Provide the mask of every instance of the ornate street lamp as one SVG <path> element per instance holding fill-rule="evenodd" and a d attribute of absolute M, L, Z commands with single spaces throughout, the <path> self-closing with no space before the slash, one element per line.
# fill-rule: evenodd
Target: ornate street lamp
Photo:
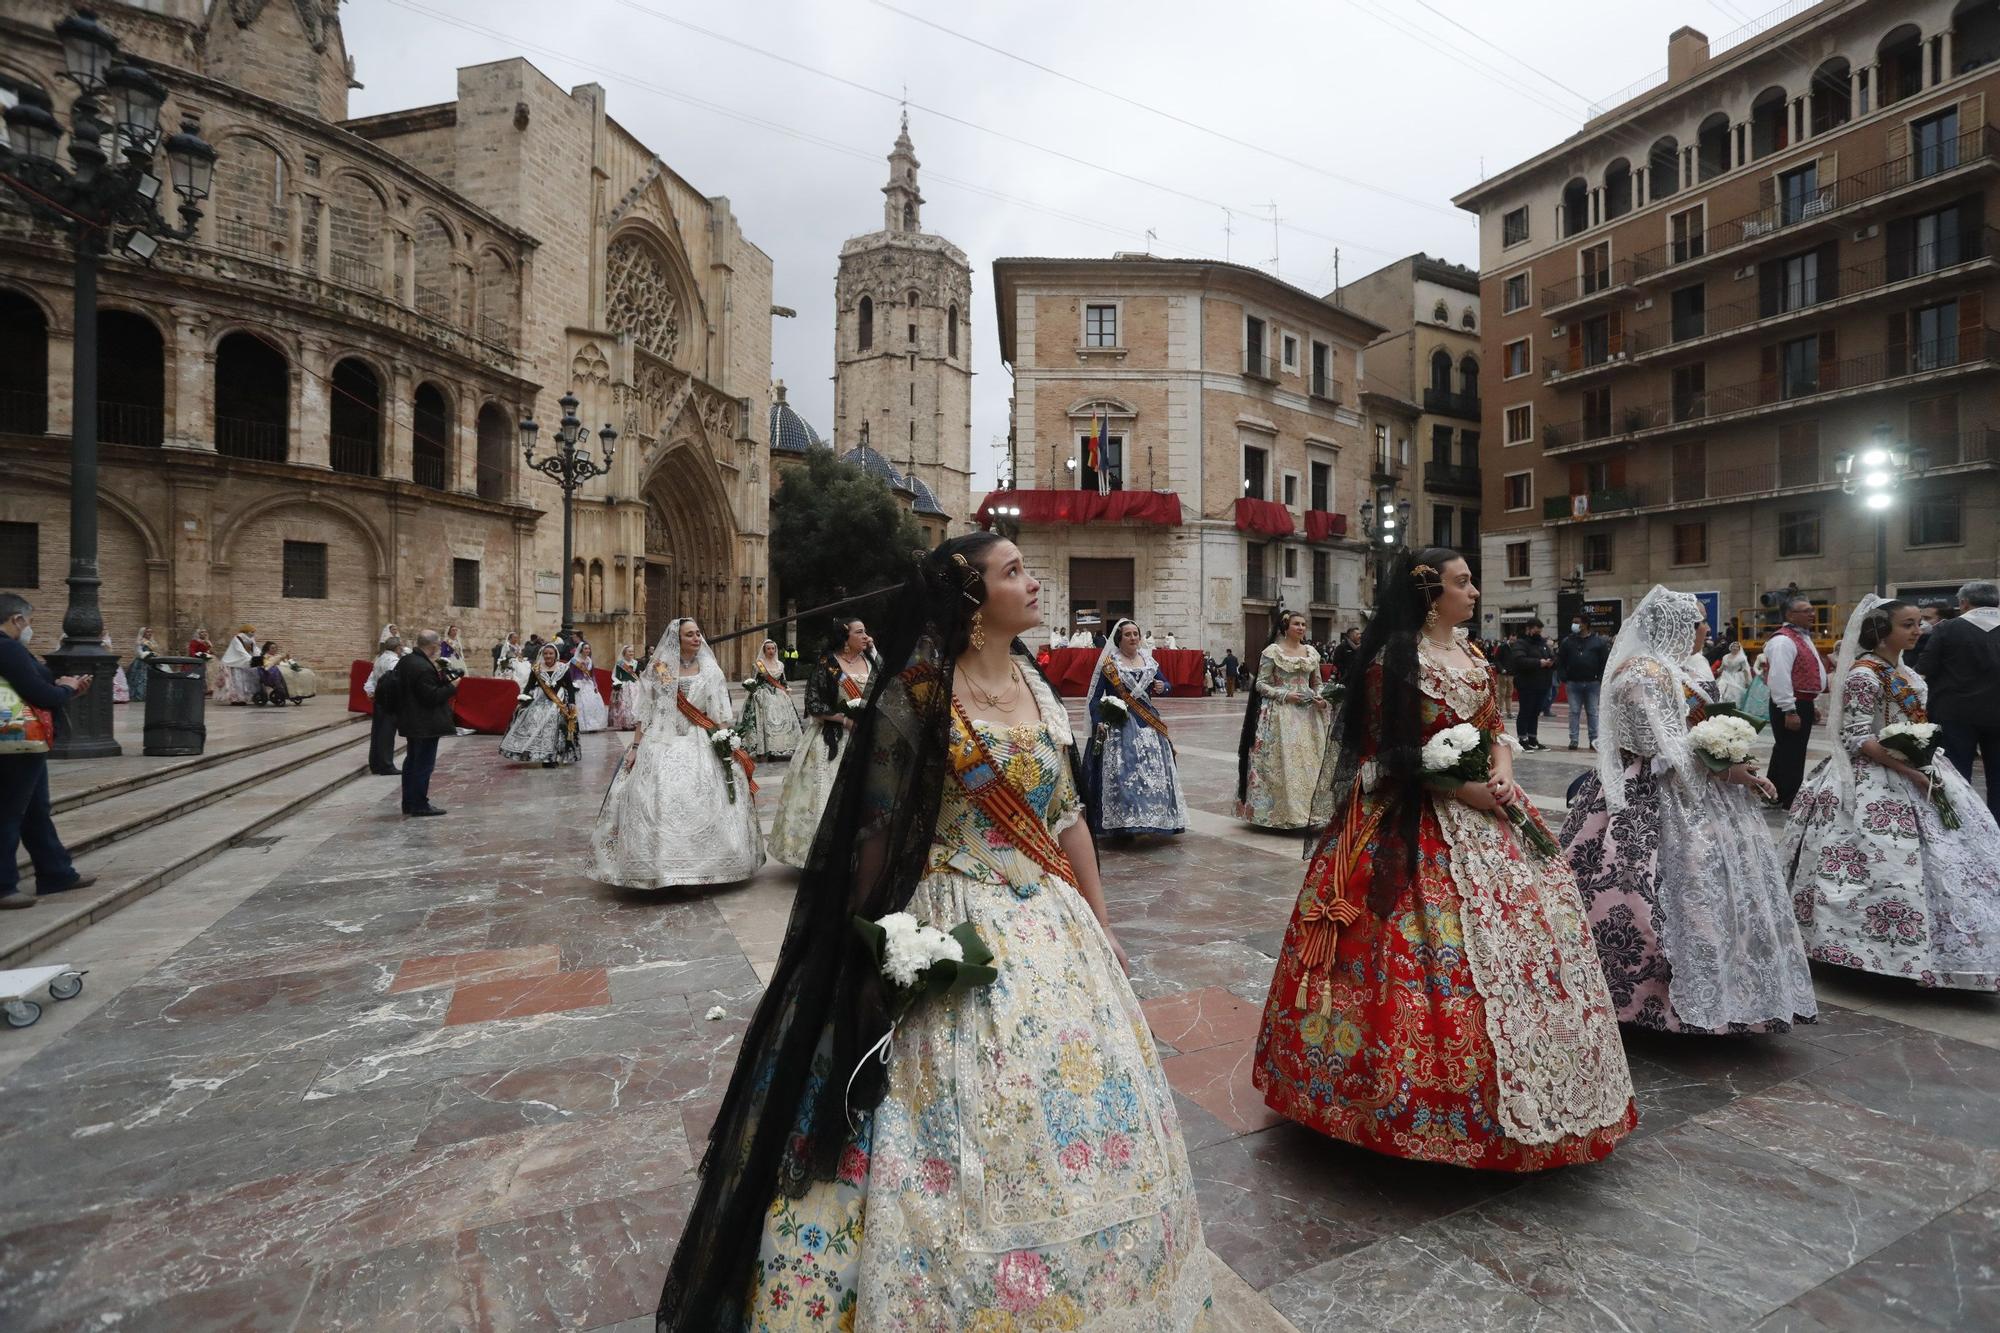
<path fill-rule="evenodd" d="M 1392 486 L 1384 486 L 1377 489 L 1373 499 L 1363 512 L 1361 525 L 1367 546 L 1368 576 L 1371 584 L 1378 582 L 1389 558 L 1399 547 L 1407 543 L 1412 503 L 1408 499 L 1396 500 Z"/>
<path fill-rule="evenodd" d="M 181 197 L 178 226 L 168 225 L 160 209 L 163 180 L 154 170 L 162 144 L 160 114 L 169 90 L 153 73 L 121 55 L 117 41 L 89 11 L 79 11 L 55 25 L 64 55 L 63 77 L 79 89 L 70 111 L 68 167 L 55 156 L 65 130 L 45 92 L 28 86 L 4 115 L 9 142 L 0 146 L 0 182 L 17 194 L 31 212 L 66 231 L 74 254 L 74 331 L 68 596 L 58 651 L 47 656 L 57 674 L 90 676 L 93 686 L 71 703 L 51 758 L 114 757 L 122 752 L 112 733 L 112 675 L 118 667 L 117 653 L 104 649 L 98 554 L 98 420 L 97 277 L 102 258 L 114 250 L 143 263 L 151 260 L 162 240 L 185 241 L 193 236 L 212 182 L 216 151 L 201 138 L 192 118 L 163 142 L 173 191 Z"/>
<path fill-rule="evenodd" d="M 1872 444 L 1858 453 L 1844 452 L 1834 459 L 1834 471 L 1841 479 L 1844 494 L 1861 496 L 1863 507 L 1872 513 L 1875 521 L 1875 595 L 1886 596 L 1886 526 L 1888 513 L 1903 482 L 1918 479 L 1929 469 L 1929 453 L 1923 449 L 1908 450 L 1893 444 L 1888 426 L 1877 426 Z"/>
<path fill-rule="evenodd" d="M 594 461 L 587 447 L 589 440 L 587 429 L 575 414 L 581 402 L 574 394 L 566 393 L 559 401 L 564 413 L 553 437 L 556 453 L 538 460 L 535 455 L 539 425 L 530 417 L 522 419 L 518 427 L 527 466 L 552 478 L 563 491 L 562 628 L 565 637 L 573 640 L 573 579 L 571 574 L 573 538 L 573 504 L 575 492 L 587 481 L 610 472 L 618 433 L 608 422 L 597 434 L 602 446 L 602 463 Z"/>

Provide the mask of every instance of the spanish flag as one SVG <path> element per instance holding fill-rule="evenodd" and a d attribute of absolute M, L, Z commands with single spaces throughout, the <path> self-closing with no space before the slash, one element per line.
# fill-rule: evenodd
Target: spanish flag
<path fill-rule="evenodd" d="M 1085 443 L 1085 462 L 1095 476 L 1099 493 L 1108 493 L 1109 486 L 1103 465 L 1105 447 L 1108 441 L 1108 415 L 1101 412 L 1094 419 L 1092 432 Z"/>

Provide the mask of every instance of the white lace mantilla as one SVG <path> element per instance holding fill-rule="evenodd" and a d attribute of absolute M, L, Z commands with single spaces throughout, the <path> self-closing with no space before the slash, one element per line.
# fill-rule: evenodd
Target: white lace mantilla
<path fill-rule="evenodd" d="M 1450 854 L 1450 872 L 1461 898 L 1461 929 L 1469 968 L 1484 1003 L 1486 1032 L 1495 1054 L 1499 1120 L 1509 1137 L 1526 1144 L 1548 1144 L 1569 1136 L 1585 1136 L 1622 1120 L 1634 1094 L 1614 1011 L 1572 872 L 1561 857 L 1536 861 L 1520 848 L 1505 817 L 1475 810 L 1456 799 L 1436 793 L 1432 799 Z M 1484 663 L 1454 669 L 1427 648 L 1420 653 L 1420 688 L 1462 720 L 1471 720 L 1485 705 L 1492 680 Z"/>

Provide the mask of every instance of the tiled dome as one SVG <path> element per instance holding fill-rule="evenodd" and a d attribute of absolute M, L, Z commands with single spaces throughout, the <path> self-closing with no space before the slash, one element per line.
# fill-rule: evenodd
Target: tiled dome
<path fill-rule="evenodd" d="M 811 426 L 787 403 L 783 381 L 775 383 L 769 422 L 769 440 L 773 451 L 800 454 L 814 448 L 825 447 L 825 442 Z"/>

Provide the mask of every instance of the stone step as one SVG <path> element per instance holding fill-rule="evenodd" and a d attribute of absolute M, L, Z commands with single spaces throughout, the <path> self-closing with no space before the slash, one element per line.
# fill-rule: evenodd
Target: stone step
<path fill-rule="evenodd" d="M 270 714 L 263 710 L 233 710 L 237 715 L 267 718 L 271 729 L 219 725 L 213 721 L 220 709 L 210 708 L 209 742 L 203 754 L 183 757 L 149 757 L 142 754 L 143 728 L 137 721 L 118 727 L 118 737 L 126 752 L 117 758 L 53 762 L 50 768 L 52 809 L 59 814 L 218 766 L 247 755 L 265 752 L 311 735 L 370 725 L 368 717 L 319 706 L 317 701 L 306 706 L 307 711 Z"/>
<path fill-rule="evenodd" d="M 0 968 L 18 966 L 90 924 L 103 919 L 197 869 L 216 856 L 308 806 L 340 786 L 366 773 L 368 742 L 365 732 L 324 754 L 222 802 L 207 805 L 97 849 L 78 861 L 79 870 L 99 876 L 94 886 L 50 897 L 25 910 L 0 911 Z"/>
<path fill-rule="evenodd" d="M 200 767 L 178 769 L 152 777 L 149 782 L 58 812 L 58 831 L 73 856 L 78 856 L 233 796 L 353 744 L 358 736 L 352 723 L 320 727 L 216 756 Z M 31 860 L 24 849 L 17 854 L 17 864 L 26 876 Z"/>

